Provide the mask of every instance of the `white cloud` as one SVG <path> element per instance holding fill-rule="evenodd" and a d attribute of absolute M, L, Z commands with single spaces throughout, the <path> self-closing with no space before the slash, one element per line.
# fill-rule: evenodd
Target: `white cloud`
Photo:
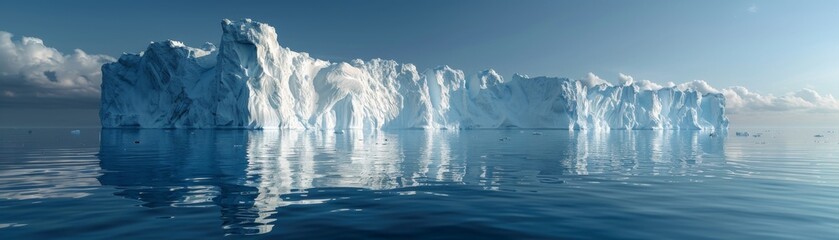
<path fill-rule="evenodd" d="M 46 46 L 41 39 L 30 37 L 23 37 L 18 41 L 13 40 L 11 33 L 0 31 L 0 85 L 3 91 L 0 106 L 9 107 L 45 106 L 49 105 L 60 106 L 77 106 L 96 107 L 95 103 L 99 98 L 101 78 L 101 66 L 105 63 L 115 61 L 112 57 L 104 55 L 92 55 L 78 49 L 69 54 L 64 54 L 53 48 Z"/>
<path fill-rule="evenodd" d="M 777 111 L 823 112 L 839 112 L 839 102 L 831 94 L 821 94 L 811 89 L 803 89 L 796 92 L 792 92 L 781 96 L 765 95 L 753 92 L 742 86 L 735 86 L 737 87 L 725 88 L 722 92 L 726 98 L 727 109 L 733 113 L 746 112 Z"/>
<path fill-rule="evenodd" d="M 705 81 L 701 80 L 695 80 L 693 81 L 684 83 L 674 86 L 678 89 L 683 90 L 692 89 L 703 94 L 714 93 L 719 93 L 720 91 L 716 89 L 709 84 Z"/>
<path fill-rule="evenodd" d="M 643 80 L 637 81 L 631 76 L 623 73 L 619 73 L 618 80 L 620 85 L 626 86 L 630 85 L 634 85 L 638 87 L 639 87 L 640 90 L 657 90 L 663 88 L 663 86 L 653 82 L 649 80 Z M 672 86 L 672 82 L 671 85 L 667 86 Z"/>
<path fill-rule="evenodd" d="M 831 112 L 839 113 L 839 101 L 830 94 L 823 94 L 808 88 L 778 96 L 756 93 L 744 87 L 740 86 L 718 89 L 712 86 L 708 82 L 701 80 L 696 80 L 679 84 L 668 82 L 662 85 L 646 80 L 636 81 L 633 77 L 626 74 L 620 73 L 618 77 L 618 82 L 624 86 L 634 85 L 641 90 L 656 90 L 668 87 L 673 87 L 683 91 L 688 90 L 693 90 L 703 94 L 716 93 L 722 93 L 726 99 L 726 109 L 731 113 L 788 112 L 814 112 L 818 113 Z M 592 73 L 589 73 L 588 78 L 580 81 L 588 82 L 597 81 L 604 81 Z"/>
<path fill-rule="evenodd" d="M 753 4 L 754 5 L 752 5 L 746 9 L 748 11 L 746 12 L 753 13 L 757 13 L 758 9 L 758 7 L 757 6 Z"/>
<path fill-rule="evenodd" d="M 610 86 L 612 85 L 608 82 L 602 79 L 596 75 L 590 72 L 589 71 L 586 78 L 580 80 L 583 84 L 584 85 L 588 87 L 592 87 L 597 85 L 601 85 L 601 84 Z"/>
<path fill-rule="evenodd" d="M 635 82 L 635 85 L 639 87 L 640 89 L 645 90 L 657 90 L 662 88 L 664 87 L 660 85 L 649 80 L 640 80 L 642 81 Z"/>
<path fill-rule="evenodd" d="M 621 85 L 625 86 L 630 85 L 634 83 L 634 81 L 633 77 L 622 73 L 619 73 L 619 79 L 618 77 L 619 82 L 619 85 Z"/>

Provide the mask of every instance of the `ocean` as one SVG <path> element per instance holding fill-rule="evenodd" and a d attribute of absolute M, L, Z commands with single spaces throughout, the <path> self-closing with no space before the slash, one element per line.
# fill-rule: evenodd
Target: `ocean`
<path fill-rule="evenodd" d="M 299 131 L 114 129 L 0 128 L 0 239 L 220 239 L 712 239 L 831 239 L 839 236 L 839 133 L 834 129 L 806 128 L 732 128 L 726 134 L 697 131 L 632 131 L 502 130 Z M 737 136 L 736 132 L 749 132 L 749 136 Z"/>

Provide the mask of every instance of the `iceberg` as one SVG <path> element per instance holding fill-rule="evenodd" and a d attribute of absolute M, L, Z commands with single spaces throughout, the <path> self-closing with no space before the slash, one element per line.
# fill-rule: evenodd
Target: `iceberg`
<path fill-rule="evenodd" d="M 100 117 L 103 127 L 176 128 L 315 129 L 341 131 L 345 129 L 471 129 L 520 128 L 571 129 L 676 129 L 725 130 L 728 126 L 724 95 L 674 87 L 650 89 L 631 82 L 619 85 L 550 77 L 531 77 L 515 74 L 509 81 L 491 69 L 468 75 L 447 66 L 442 66 L 420 72 L 414 65 L 379 59 L 350 61 L 337 63 L 314 58 L 303 52 L 296 52 L 280 46 L 275 29 L 269 25 L 247 19 L 239 21 L 223 20 L 221 24 L 223 32 L 219 46 L 209 43 L 197 49 L 172 40 L 151 43 L 146 50 L 138 54 L 125 54 L 116 62 L 102 65 L 103 74 Z"/>

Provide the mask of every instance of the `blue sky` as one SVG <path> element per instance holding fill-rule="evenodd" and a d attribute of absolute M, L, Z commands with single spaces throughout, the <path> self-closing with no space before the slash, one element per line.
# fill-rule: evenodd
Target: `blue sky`
<path fill-rule="evenodd" d="M 249 18 L 270 24 L 277 28 L 281 45 L 325 59 L 336 60 L 383 58 L 416 64 L 420 69 L 446 64 L 469 73 L 492 67 L 508 78 L 514 73 L 582 78 L 592 72 L 607 80 L 617 81 L 618 73 L 626 73 L 638 79 L 647 79 L 657 82 L 683 82 L 702 79 L 717 87 L 744 86 L 759 93 L 779 95 L 805 88 L 815 89 L 824 94 L 839 94 L 839 1 L 500 1 L 308 1 L 235 3 L 230 1 L 26 1 L 4 2 L 0 8 L 0 31 L 43 39 L 46 45 L 65 53 L 80 49 L 91 54 L 104 54 L 116 57 L 123 52 L 139 52 L 151 41 L 174 39 L 199 47 L 203 42 L 218 42 L 221 32 L 219 23 L 222 18 Z"/>

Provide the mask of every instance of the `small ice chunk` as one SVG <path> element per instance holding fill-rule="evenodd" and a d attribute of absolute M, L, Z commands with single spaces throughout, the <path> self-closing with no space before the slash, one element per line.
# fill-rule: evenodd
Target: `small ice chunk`
<path fill-rule="evenodd" d="M 27 226 L 27 224 L 15 223 L 0 223 L 0 229 L 5 228 L 20 227 Z"/>
<path fill-rule="evenodd" d="M 747 137 L 751 135 L 749 133 L 744 131 L 745 132 L 737 132 L 735 133 L 737 137 L 738 136 Z"/>
<path fill-rule="evenodd" d="M 815 135 L 814 136 L 814 137 L 819 138 L 825 137 L 823 136 L 825 135 L 817 134 Z"/>
<path fill-rule="evenodd" d="M 345 132 L 342 130 L 337 130 L 333 132 L 336 134 L 342 134 Z"/>
<path fill-rule="evenodd" d="M 533 132 L 532 135 L 542 135 L 542 133 L 540 132 Z"/>
<path fill-rule="evenodd" d="M 70 131 L 71 134 L 75 135 L 79 135 L 81 132 L 81 131 L 77 129 L 75 130 Z"/>

